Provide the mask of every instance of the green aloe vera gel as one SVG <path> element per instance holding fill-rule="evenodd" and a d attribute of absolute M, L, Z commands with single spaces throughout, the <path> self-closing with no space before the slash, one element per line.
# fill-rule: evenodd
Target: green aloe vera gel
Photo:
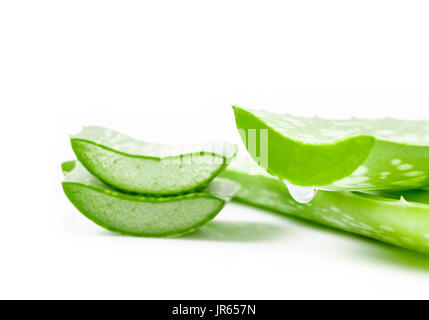
<path fill-rule="evenodd" d="M 80 212 L 95 223 L 104 228 L 118 233 L 137 236 L 158 237 L 164 237 L 182 235 L 193 231 L 212 220 L 220 211 L 226 203 L 238 189 L 238 184 L 227 179 L 217 178 L 199 191 L 182 195 L 167 197 L 153 197 L 124 193 L 100 181 L 87 171 L 79 162 L 71 161 L 61 164 L 65 177 L 62 183 L 63 189 L 67 197 Z"/>
<path fill-rule="evenodd" d="M 84 127 L 81 132 L 71 137 L 72 147 L 79 161 L 95 176 L 105 183 L 124 191 L 156 196 L 166 196 L 183 194 L 195 191 L 205 186 L 217 176 L 227 165 L 237 152 L 237 145 L 225 143 L 210 143 L 202 145 L 184 146 L 170 146 L 148 143 L 137 140 L 112 130 L 95 126 Z"/>
<path fill-rule="evenodd" d="M 429 121 L 409 121 L 389 119 L 365 120 L 354 119 L 346 120 L 330 120 L 315 118 L 305 118 L 233 107 L 237 126 L 244 143 L 252 157 L 271 174 L 282 180 L 295 191 L 294 186 L 310 187 L 309 190 L 298 190 L 314 195 L 311 188 L 332 191 L 346 191 L 403 190 L 421 188 L 429 185 Z M 251 142 L 251 135 L 254 131 L 262 136 L 256 147 L 262 154 L 256 155 L 255 147 Z"/>
<path fill-rule="evenodd" d="M 254 206 L 263 208 L 283 214 L 301 218 L 345 231 L 357 234 L 401 247 L 429 254 L 429 191 L 422 190 L 398 192 L 382 192 L 371 194 L 345 191 L 339 192 L 319 191 L 311 202 L 305 204 L 297 203 L 291 196 L 281 181 L 267 173 L 249 159 L 240 159 L 232 162 L 228 169 L 223 172 L 221 176 L 240 183 L 241 187 L 234 197 L 235 200 Z"/>

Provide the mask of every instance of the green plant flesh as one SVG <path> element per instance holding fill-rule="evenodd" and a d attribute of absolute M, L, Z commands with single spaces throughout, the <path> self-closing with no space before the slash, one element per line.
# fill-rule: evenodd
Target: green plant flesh
<path fill-rule="evenodd" d="M 91 126 L 85 128 L 79 133 L 71 137 L 72 147 L 79 161 L 94 175 L 105 183 L 125 191 L 150 195 L 175 195 L 187 193 L 197 190 L 206 185 L 218 175 L 236 154 L 237 146 L 233 144 L 221 143 L 176 147 L 148 143 L 133 139 L 120 133 L 101 127 Z"/>
<path fill-rule="evenodd" d="M 235 181 L 241 184 L 241 189 L 235 194 L 234 199 L 251 205 L 267 209 L 279 213 L 309 220 L 328 226 L 382 241 L 397 246 L 422 252 L 429 253 L 429 191 L 382 192 L 371 194 L 345 191 L 339 192 L 319 191 L 311 203 L 303 204 L 298 203 L 292 199 L 283 183 L 276 178 L 269 175 L 255 164 L 248 161 L 242 160 L 232 162 L 228 169 L 223 172 L 221 176 Z"/>
<path fill-rule="evenodd" d="M 294 185 L 316 187 L 322 190 L 338 191 L 397 190 L 414 189 L 429 185 L 429 121 L 407 121 L 390 119 L 364 120 L 353 119 L 347 120 L 328 120 L 316 118 L 303 118 L 260 111 L 248 110 L 234 107 L 235 117 L 237 126 L 249 152 L 254 159 L 271 174 Z M 256 147 L 251 137 L 254 133 L 265 136 L 266 140 L 256 139 Z M 265 140 L 268 145 L 263 148 L 262 144 Z M 259 149 L 259 153 L 254 151 Z"/>
<path fill-rule="evenodd" d="M 238 185 L 227 179 L 217 178 L 205 187 L 197 192 L 171 197 L 147 197 L 123 193 L 105 184 L 94 177 L 78 162 L 68 161 L 61 166 L 66 176 L 62 184 L 65 194 L 78 210 L 95 223 L 109 230 L 119 233 L 140 236 L 159 237 L 174 236 L 189 233 L 213 219 L 223 207 L 225 203 L 238 189 Z"/>

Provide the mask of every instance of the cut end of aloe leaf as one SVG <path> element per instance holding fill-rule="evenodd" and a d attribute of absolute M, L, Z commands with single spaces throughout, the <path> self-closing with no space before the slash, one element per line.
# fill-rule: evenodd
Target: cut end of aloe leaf
<path fill-rule="evenodd" d="M 264 111 L 244 109 L 234 106 L 235 119 L 242 139 L 249 153 L 256 162 L 271 174 L 294 185 L 334 191 L 402 190 L 420 188 L 429 185 L 429 121 L 409 121 L 389 119 L 363 120 L 356 119 L 344 120 L 331 120 L 316 118 L 306 118 L 272 113 Z"/>
<path fill-rule="evenodd" d="M 123 193 L 105 184 L 94 177 L 77 161 L 72 168 L 72 162 L 68 162 L 62 165 L 66 175 L 62 184 L 65 194 L 77 209 L 88 218 L 100 226 L 111 231 L 127 235 L 153 237 L 167 237 L 185 234 L 193 231 L 211 221 L 239 188 L 238 184 L 227 179 L 217 178 L 204 188 L 197 192 L 171 197 L 147 197 Z"/>
<path fill-rule="evenodd" d="M 229 143 L 211 143 L 187 146 L 170 146 L 148 143 L 134 139 L 115 131 L 100 127 L 91 126 L 85 128 L 79 133 L 71 137 L 72 147 L 79 161 L 93 174 L 105 183 L 125 191 L 157 196 L 165 196 L 183 194 L 197 190 L 206 185 L 216 177 L 228 164 L 237 152 L 237 146 Z"/>
<path fill-rule="evenodd" d="M 74 160 L 70 160 L 72 161 L 67 161 L 62 163 L 61 165 L 62 171 L 64 175 L 68 175 L 74 168 L 76 165 L 76 161 Z"/>
<path fill-rule="evenodd" d="M 247 204 L 269 210 L 278 213 L 298 217 L 334 228 L 353 233 L 401 247 L 429 254 L 429 191 L 419 190 L 398 191 L 394 192 L 382 191 L 370 193 L 354 192 L 333 192 L 320 190 L 311 202 L 303 204 L 295 201 L 291 196 L 281 181 L 265 172 L 255 164 L 251 165 L 247 159 L 237 159 L 232 162 L 230 167 L 220 175 L 241 184 L 241 189 L 235 194 L 234 199 Z"/>

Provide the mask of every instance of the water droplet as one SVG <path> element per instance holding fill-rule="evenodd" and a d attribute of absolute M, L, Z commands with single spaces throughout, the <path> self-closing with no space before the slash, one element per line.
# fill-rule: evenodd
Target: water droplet
<path fill-rule="evenodd" d="M 283 181 L 289 191 L 289 192 L 293 199 L 299 203 L 309 203 L 315 197 L 317 193 L 317 189 L 314 187 L 309 187 L 297 186 L 292 184 L 285 180 Z"/>

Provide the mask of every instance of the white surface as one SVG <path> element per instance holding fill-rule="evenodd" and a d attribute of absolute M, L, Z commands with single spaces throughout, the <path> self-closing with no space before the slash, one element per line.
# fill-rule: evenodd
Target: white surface
<path fill-rule="evenodd" d="M 195 142 L 213 138 L 239 142 L 230 104 L 306 115 L 315 114 L 322 117 L 343 117 L 353 115 L 364 117 L 389 116 L 429 120 L 429 25 L 427 1 L 215 1 L 57 1 L 0 1 L 0 131 L 2 139 L 1 166 L 0 298 L 429 298 L 429 258 L 364 239 L 290 220 L 234 204 L 228 205 L 210 227 L 184 239 L 145 239 L 117 236 L 95 226 L 74 209 L 62 193 L 60 163 L 73 157 L 67 136 L 87 124 L 103 125 L 149 141 L 174 143 Z"/>

